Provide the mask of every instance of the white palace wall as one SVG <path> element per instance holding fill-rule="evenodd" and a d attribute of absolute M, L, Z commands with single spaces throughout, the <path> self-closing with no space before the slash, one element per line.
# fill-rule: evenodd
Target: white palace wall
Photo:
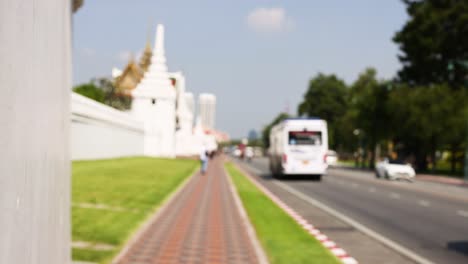
<path fill-rule="evenodd" d="M 127 156 L 142 156 L 144 153 L 144 130 L 143 123 L 136 120 L 133 116 L 126 112 L 120 111 L 75 93 L 72 93 L 71 100 L 71 156 L 72 160 L 85 160 L 111 158 Z"/>

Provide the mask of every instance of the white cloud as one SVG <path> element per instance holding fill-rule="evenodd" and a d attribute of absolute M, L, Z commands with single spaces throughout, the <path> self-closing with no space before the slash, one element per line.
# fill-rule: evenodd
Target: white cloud
<path fill-rule="evenodd" d="M 292 29 L 294 23 L 292 19 L 286 15 L 286 11 L 282 8 L 255 8 L 247 17 L 247 23 L 250 28 L 258 32 L 268 32 L 266 33 L 275 32 L 283 32 Z"/>

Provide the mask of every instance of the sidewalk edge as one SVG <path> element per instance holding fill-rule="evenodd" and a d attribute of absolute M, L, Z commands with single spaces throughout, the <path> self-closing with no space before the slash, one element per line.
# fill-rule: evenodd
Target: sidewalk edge
<path fill-rule="evenodd" d="M 249 237 L 252 243 L 258 260 L 260 264 L 268 264 L 269 262 L 264 250 L 259 241 L 255 230 L 246 212 L 238 193 L 236 188 L 229 174 L 224 166 L 225 162 L 223 162 L 223 170 L 228 180 L 229 186 L 230 186 L 230 190 L 243 223 Z"/>
<path fill-rule="evenodd" d="M 199 166 L 196 166 L 192 173 L 182 182 L 162 201 L 161 205 L 156 208 L 150 217 L 145 220 L 144 223 L 139 226 L 137 230 L 125 244 L 125 245 L 120 251 L 118 255 L 114 257 L 111 263 L 116 264 L 120 262 L 127 253 L 133 246 L 138 240 L 141 236 L 151 225 L 155 221 L 161 216 L 168 206 L 189 183 L 193 180 L 195 175 L 199 172 Z"/>

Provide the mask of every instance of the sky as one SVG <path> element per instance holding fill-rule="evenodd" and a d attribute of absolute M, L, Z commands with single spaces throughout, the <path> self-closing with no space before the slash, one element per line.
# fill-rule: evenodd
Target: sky
<path fill-rule="evenodd" d="M 123 68 L 131 56 L 139 57 L 148 39 L 154 44 L 156 24 L 161 23 L 165 25 L 165 45 L 169 71 L 182 71 L 186 77 L 186 89 L 196 94 L 207 92 L 217 95 L 216 128 L 227 132 L 234 138 L 246 137 L 251 129 L 259 131 L 280 112 L 288 111 L 293 115 L 297 114 L 297 107 L 306 91 L 309 80 L 318 73 L 335 74 L 350 85 L 367 66 L 377 68 L 379 78 L 392 78 L 401 66 L 397 58 L 399 51 L 397 45 L 392 42 L 392 37 L 403 25 L 407 19 L 404 5 L 398 0 L 349 0 L 302 0 L 284 1 L 262 0 L 236 0 L 224 1 L 208 0 L 190 1 L 170 0 L 166 1 L 144 0 L 86 0 L 84 6 L 73 17 L 73 63 L 74 85 L 84 83 L 95 77 L 110 77 L 113 67 Z"/>

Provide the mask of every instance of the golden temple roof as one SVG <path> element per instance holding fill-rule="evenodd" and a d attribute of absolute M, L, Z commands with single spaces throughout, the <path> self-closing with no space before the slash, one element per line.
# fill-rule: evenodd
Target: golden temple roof
<path fill-rule="evenodd" d="M 125 95 L 131 95 L 131 91 L 136 88 L 139 83 L 148 69 L 151 63 L 152 53 L 151 43 L 148 41 L 146 45 L 143 53 L 138 64 L 136 62 L 133 56 L 131 58 L 124 69 L 121 75 L 115 79 L 115 86 L 118 92 Z"/>

